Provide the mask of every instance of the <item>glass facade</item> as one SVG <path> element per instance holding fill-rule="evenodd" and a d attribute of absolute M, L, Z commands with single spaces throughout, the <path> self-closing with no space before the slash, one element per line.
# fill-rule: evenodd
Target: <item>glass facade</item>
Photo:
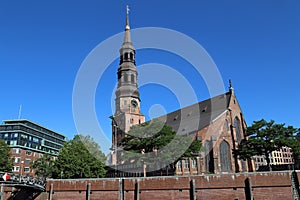
<path fill-rule="evenodd" d="M 8 120 L 3 122 L 5 123 L 0 126 L 0 139 L 5 140 L 7 144 L 11 147 L 19 147 L 27 149 L 44 153 L 49 153 L 53 155 L 57 155 L 59 150 L 61 149 L 63 144 L 65 140 L 64 136 L 27 120 Z"/>

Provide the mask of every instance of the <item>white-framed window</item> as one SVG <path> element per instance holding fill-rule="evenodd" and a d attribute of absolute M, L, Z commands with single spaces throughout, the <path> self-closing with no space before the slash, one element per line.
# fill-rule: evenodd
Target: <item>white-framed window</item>
<path fill-rule="evenodd" d="M 17 148 L 13 148 L 13 153 L 16 154 L 20 154 L 21 153 L 21 149 Z"/>
<path fill-rule="evenodd" d="M 198 160 L 194 159 L 192 161 L 192 168 L 197 168 L 197 161 Z"/>
<path fill-rule="evenodd" d="M 19 172 L 20 168 L 19 166 L 13 166 L 13 167 L 12 171 L 15 172 Z"/>
<path fill-rule="evenodd" d="M 26 150 L 26 155 L 31 156 L 32 154 L 33 153 L 29 150 Z"/>
<path fill-rule="evenodd" d="M 14 157 L 13 159 L 13 163 L 20 163 L 21 159 L 20 157 Z"/>
<path fill-rule="evenodd" d="M 31 163 L 31 159 L 25 159 L 25 164 L 30 164 Z"/>
<path fill-rule="evenodd" d="M 185 169 L 189 169 L 189 160 L 184 160 L 185 165 Z"/>
<path fill-rule="evenodd" d="M 24 172 L 30 172 L 30 168 L 28 167 L 24 167 Z"/>

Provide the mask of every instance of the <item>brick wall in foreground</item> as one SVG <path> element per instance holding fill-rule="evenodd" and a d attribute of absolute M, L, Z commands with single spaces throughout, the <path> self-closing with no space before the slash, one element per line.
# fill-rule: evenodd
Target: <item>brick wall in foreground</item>
<path fill-rule="evenodd" d="M 159 177 L 128 179 L 105 179 L 59 180 L 48 180 L 47 187 L 47 197 L 49 200 L 51 187 L 52 184 L 52 200 L 83 199 L 87 199 L 88 184 L 90 184 L 90 199 L 93 200 L 99 199 L 114 200 L 119 198 L 117 197 L 124 194 L 124 199 L 134 199 L 135 195 L 135 191 L 139 186 L 139 198 L 144 200 L 151 199 L 190 199 L 191 180 L 195 180 L 195 195 L 197 199 L 246 199 L 245 186 L 245 181 L 247 177 L 249 177 L 252 185 L 252 194 L 255 200 L 262 199 L 283 199 L 288 200 L 293 198 L 292 191 L 291 172 L 270 172 L 252 173 L 213 175 L 192 176 L 180 177 Z M 125 190 L 122 192 L 122 187 Z"/>
<path fill-rule="evenodd" d="M 179 177 L 159 177 L 120 179 L 93 179 L 59 180 L 49 179 L 47 183 L 47 192 L 41 195 L 38 199 L 43 200 L 84 200 L 88 199 L 93 200 L 103 199 L 108 200 L 117 200 L 119 196 L 123 196 L 125 200 L 139 198 L 140 200 L 173 199 L 190 199 L 190 195 L 195 195 L 196 200 L 207 199 L 221 199 L 240 200 L 249 198 L 249 192 L 245 184 L 245 180 L 249 177 L 252 187 L 252 194 L 255 200 L 265 200 L 269 199 L 275 200 L 277 199 L 292 200 L 293 198 L 291 175 L 291 171 L 285 171 L 283 172 L 263 172 L 249 173 L 214 175 L 203 175 Z M 190 189 L 195 187 L 195 192 Z M 296 175 L 300 177 L 300 171 Z"/>

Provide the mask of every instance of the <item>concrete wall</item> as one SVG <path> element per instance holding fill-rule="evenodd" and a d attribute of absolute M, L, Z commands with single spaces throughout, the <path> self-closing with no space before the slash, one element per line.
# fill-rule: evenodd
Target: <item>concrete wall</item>
<path fill-rule="evenodd" d="M 89 200 L 103 199 L 107 200 L 123 199 L 133 199 L 137 198 L 145 200 L 164 199 L 190 199 L 190 194 L 194 194 L 197 200 L 202 199 L 246 199 L 245 186 L 245 179 L 250 178 L 252 189 L 252 194 L 255 200 L 264 199 L 283 199 L 288 200 L 293 199 L 291 176 L 291 171 L 286 171 L 282 172 L 271 172 L 249 173 L 214 175 L 205 175 L 174 177 L 156 177 L 142 178 L 118 179 L 87 179 L 65 180 L 57 180 L 49 179 L 47 183 L 47 194 L 39 199 L 66 200 L 74 199 L 79 200 L 91 199 Z M 191 193 L 191 181 L 194 179 L 195 193 Z M 52 189 L 52 195 L 49 194 Z M 300 177 L 300 173 L 296 174 Z M 135 193 L 138 189 L 139 192 Z"/>

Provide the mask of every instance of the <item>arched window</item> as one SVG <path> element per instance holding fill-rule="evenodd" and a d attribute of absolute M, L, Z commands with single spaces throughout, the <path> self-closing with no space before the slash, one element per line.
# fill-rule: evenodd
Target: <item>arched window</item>
<path fill-rule="evenodd" d="M 128 82 L 128 76 L 125 72 L 124 77 L 124 82 Z"/>
<path fill-rule="evenodd" d="M 225 125 L 226 131 L 229 131 L 229 126 L 228 121 L 229 120 L 225 119 Z"/>
<path fill-rule="evenodd" d="M 214 166 L 213 151 L 212 142 L 210 141 L 206 141 L 205 144 L 205 159 L 206 171 L 209 172 L 214 173 Z"/>
<path fill-rule="evenodd" d="M 230 172 L 231 170 L 231 163 L 230 148 L 229 144 L 224 140 L 223 140 L 220 145 L 220 160 L 221 168 L 221 172 Z"/>
<path fill-rule="evenodd" d="M 133 74 L 131 74 L 131 83 L 134 84 L 135 82 L 135 78 Z"/>
<path fill-rule="evenodd" d="M 242 138 L 241 134 L 241 130 L 240 121 L 238 118 L 239 117 L 235 117 L 234 121 L 234 125 L 236 134 L 236 139 L 238 143 L 239 145 L 240 143 Z"/>

